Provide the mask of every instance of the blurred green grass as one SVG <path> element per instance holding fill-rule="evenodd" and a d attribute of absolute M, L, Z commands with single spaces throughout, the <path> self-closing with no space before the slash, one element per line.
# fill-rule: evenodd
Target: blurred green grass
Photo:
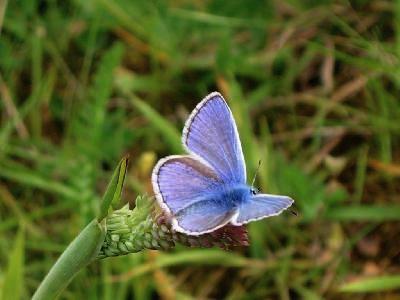
<path fill-rule="evenodd" d="M 124 198 L 132 202 L 137 193 L 151 193 L 149 178 L 156 159 L 172 153 L 181 153 L 180 132 L 187 115 L 200 99 L 213 90 L 220 90 L 229 102 L 237 121 L 250 176 L 261 158 L 262 162 L 258 184 L 262 191 L 287 194 L 296 200 L 297 217 L 286 215 L 250 224 L 251 247 L 232 252 L 179 248 L 171 253 L 148 252 L 102 261 L 81 272 L 62 297 L 68 299 L 151 299 L 158 297 L 169 299 L 225 298 L 230 299 L 324 299 L 367 299 L 396 296 L 400 288 L 398 277 L 400 273 L 398 242 L 400 234 L 399 165 L 400 105 L 398 98 L 400 87 L 400 3 L 387 1 L 285 1 L 139 1 L 4 1 L 0 3 L 1 29 L 0 44 L 0 295 L 7 300 L 12 292 L 28 299 L 56 258 L 81 228 L 93 218 L 111 171 L 124 154 L 132 157 Z"/>

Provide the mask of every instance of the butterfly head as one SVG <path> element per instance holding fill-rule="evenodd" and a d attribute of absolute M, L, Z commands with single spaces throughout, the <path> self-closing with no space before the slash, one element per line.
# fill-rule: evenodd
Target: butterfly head
<path fill-rule="evenodd" d="M 257 188 L 253 187 L 250 188 L 250 193 L 251 195 L 255 195 L 259 193 L 259 190 Z"/>

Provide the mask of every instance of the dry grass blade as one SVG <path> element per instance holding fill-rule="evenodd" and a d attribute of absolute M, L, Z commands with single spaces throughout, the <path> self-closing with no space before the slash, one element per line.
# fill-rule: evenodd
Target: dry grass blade
<path fill-rule="evenodd" d="M 12 98 L 9 90 L 0 73 L 0 91 L 1 99 L 3 100 L 4 106 L 10 118 L 15 124 L 16 129 L 21 139 L 27 139 L 29 135 L 26 127 L 21 118 Z"/>
<path fill-rule="evenodd" d="M 1 0 L 0 3 L 0 34 L 1 36 L 2 26 L 3 28 L 4 16 L 6 11 L 8 0 Z"/>

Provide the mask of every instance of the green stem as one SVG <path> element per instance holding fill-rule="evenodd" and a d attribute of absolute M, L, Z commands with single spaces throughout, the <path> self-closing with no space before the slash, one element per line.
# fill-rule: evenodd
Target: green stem
<path fill-rule="evenodd" d="M 56 298 L 60 293 L 69 283 L 72 279 L 81 269 L 89 264 L 98 254 L 105 238 L 105 227 L 96 220 L 92 220 L 71 243 L 63 253 L 46 276 L 33 296 L 32 300 L 52 299 Z"/>

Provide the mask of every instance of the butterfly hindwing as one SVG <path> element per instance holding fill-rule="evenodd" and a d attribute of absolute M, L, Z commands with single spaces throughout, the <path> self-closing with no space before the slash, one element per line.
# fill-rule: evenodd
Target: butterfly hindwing
<path fill-rule="evenodd" d="M 206 195 L 207 200 L 199 201 L 188 206 L 177 213 L 173 222 L 174 227 L 179 231 L 187 233 L 187 234 L 196 235 L 202 234 L 213 231 L 225 225 L 231 221 L 233 216 L 237 214 L 237 210 L 218 201 L 214 197 L 217 195 L 210 193 L 212 194 Z"/>
<path fill-rule="evenodd" d="M 192 234 L 200 234 L 214 230 L 222 226 L 230 221 L 234 213 L 231 207 L 229 207 L 223 202 L 214 201 L 218 196 L 221 190 L 223 183 L 212 169 L 195 158 L 190 156 L 181 156 L 177 155 L 167 157 L 159 161 L 153 171 L 152 178 L 152 182 L 156 197 L 160 205 L 171 215 L 173 224 L 176 230 Z"/>
<path fill-rule="evenodd" d="M 231 221 L 235 225 L 240 225 L 248 223 L 252 221 L 258 220 L 269 217 L 278 215 L 284 210 L 291 206 L 294 201 L 290 197 L 277 195 L 262 194 L 258 194 L 250 197 L 250 199 L 241 205 L 239 209 L 239 214 Z"/>
<path fill-rule="evenodd" d="M 219 93 L 215 92 L 209 95 L 198 104 L 190 116 L 185 125 L 183 132 L 182 140 L 188 151 L 200 157 L 210 165 L 224 182 L 244 184 L 246 181 L 246 169 L 241 145 L 235 121 L 231 112 L 227 104 L 223 98 Z"/>

